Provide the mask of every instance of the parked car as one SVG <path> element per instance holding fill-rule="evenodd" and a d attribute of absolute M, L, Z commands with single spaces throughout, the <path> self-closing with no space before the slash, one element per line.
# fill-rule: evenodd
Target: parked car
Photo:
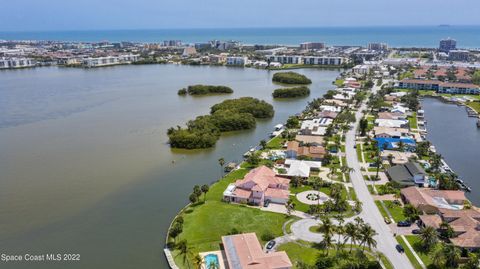
<path fill-rule="evenodd" d="M 404 249 L 402 245 L 398 244 L 397 243 L 396 248 L 399 253 L 403 253 L 404 251 Z"/>
<path fill-rule="evenodd" d="M 369 167 L 373 167 L 375 168 L 379 165 L 376 163 L 369 163 Z"/>
<path fill-rule="evenodd" d="M 269 241 L 266 247 L 267 250 L 271 250 L 275 245 L 277 243 L 273 240 L 271 241 Z"/>
<path fill-rule="evenodd" d="M 270 203 L 270 200 L 265 200 L 264 203 L 264 207 L 268 207 Z"/>
<path fill-rule="evenodd" d="M 421 230 L 419 229 L 413 229 L 412 232 L 412 234 L 420 234 L 421 232 Z"/>
<path fill-rule="evenodd" d="M 408 221 L 404 220 L 405 221 L 399 221 L 397 224 L 398 227 L 410 227 L 411 225 L 412 224 Z"/>
<path fill-rule="evenodd" d="M 357 147 L 357 145 L 355 143 L 353 147 L 356 149 Z"/>
<path fill-rule="evenodd" d="M 384 220 L 386 224 L 390 224 L 391 222 L 390 218 L 386 217 L 384 217 Z"/>

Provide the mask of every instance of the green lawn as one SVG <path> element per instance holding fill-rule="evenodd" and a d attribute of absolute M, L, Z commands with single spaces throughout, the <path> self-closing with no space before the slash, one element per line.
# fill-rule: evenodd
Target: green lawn
<path fill-rule="evenodd" d="M 301 261 L 308 264 L 313 266 L 320 255 L 325 255 L 324 251 L 320 249 L 317 245 L 299 241 L 303 245 L 300 245 L 294 242 L 291 242 L 280 245 L 277 250 L 280 251 L 285 251 L 289 257 L 293 265 L 293 268 L 298 268 L 296 266 L 297 262 Z M 333 248 L 329 250 L 329 257 L 335 257 L 338 253 L 338 258 L 340 262 L 347 263 L 346 258 L 341 256 L 350 255 L 348 252 L 351 245 L 345 245 L 345 253 L 341 254 L 334 249 Z M 393 269 L 393 267 L 386 257 L 381 254 L 381 259 L 385 264 L 387 269 Z M 373 260 L 375 259 L 371 254 L 367 252 L 366 255 L 368 259 Z M 336 266 L 331 268 L 347 268 L 337 264 Z M 355 246 L 354 249 L 359 247 Z M 344 263 L 343 266 L 347 266 Z"/>
<path fill-rule="evenodd" d="M 395 221 L 396 222 L 398 222 L 406 219 L 406 217 L 403 213 L 403 207 L 394 203 L 393 201 L 384 201 L 384 203 L 390 213 Z"/>
<path fill-rule="evenodd" d="M 375 194 L 374 190 L 372 185 L 367 185 L 367 187 L 369 191 L 371 194 Z"/>
<path fill-rule="evenodd" d="M 356 200 L 357 198 L 356 193 L 353 187 L 349 187 L 349 191 L 351 199 L 352 200 Z"/>
<path fill-rule="evenodd" d="M 385 217 L 389 218 L 388 214 L 387 213 L 384 209 L 381 204 L 381 201 L 377 200 L 376 199 L 375 203 L 381 214 L 385 219 Z"/>
<path fill-rule="evenodd" d="M 357 157 L 359 161 L 359 162 L 363 162 L 362 153 L 362 151 L 360 147 L 360 144 L 357 144 L 356 150 L 357 152 Z"/>
<path fill-rule="evenodd" d="M 418 128 L 417 121 L 417 113 L 415 112 L 413 112 L 412 116 L 410 116 L 408 117 L 410 129 L 416 129 Z"/>
<path fill-rule="evenodd" d="M 480 113 L 480 102 L 467 102 L 467 105 L 471 107 L 476 111 L 479 113 Z"/>
<path fill-rule="evenodd" d="M 404 248 L 405 252 L 405 254 L 408 258 L 414 267 L 416 269 L 423 269 L 423 268 L 418 262 L 411 251 L 410 250 L 406 245 L 406 244 L 403 239 L 399 236 L 397 236 L 396 239 L 399 244 Z"/>
<path fill-rule="evenodd" d="M 336 79 L 334 83 L 337 87 L 342 87 L 344 83 L 344 80 L 342 79 Z"/>
<path fill-rule="evenodd" d="M 278 136 L 273 138 L 267 143 L 267 148 L 272 149 L 282 149 L 285 141 L 286 140 L 281 137 L 282 136 Z"/>
<path fill-rule="evenodd" d="M 427 267 L 433 263 L 432 259 L 432 255 L 435 251 L 436 247 L 433 247 L 430 251 L 426 251 L 422 248 L 421 243 L 420 237 L 415 235 L 406 235 L 405 237 L 422 261 Z M 437 247 L 439 246 L 438 244 Z"/>
<path fill-rule="evenodd" d="M 224 190 L 228 184 L 244 176 L 249 171 L 246 169 L 239 169 L 229 174 L 222 180 L 212 185 L 207 195 L 206 202 L 187 207 L 182 213 L 184 220 L 183 231 L 176 240 L 186 240 L 194 253 L 214 250 L 218 250 L 221 240 L 221 236 L 228 234 L 234 228 L 242 232 L 255 232 L 259 238 L 267 231 L 271 232 L 276 236 L 282 235 L 282 224 L 289 219 L 286 215 L 262 211 L 258 209 L 236 204 L 229 204 L 221 201 L 222 195 Z M 182 257 L 178 256 L 176 259 L 177 265 L 182 266 Z"/>

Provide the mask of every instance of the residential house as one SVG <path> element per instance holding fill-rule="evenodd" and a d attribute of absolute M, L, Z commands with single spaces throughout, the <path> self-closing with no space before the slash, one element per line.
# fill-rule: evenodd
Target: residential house
<path fill-rule="evenodd" d="M 392 150 L 384 150 L 380 152 L 380 157 L 385 161 L 391 161 L 392 164 L 404 164 L 410 161 L 410 158 L 417 157 L 416 153 L 408 152 L 409 151 L 404 152 Z"/>
<path fill-rule="evenodd" d="M 382 127 L 399 128 L 408 128 L 409 125 L 409 121 L 407 120 L 402 120 L 384 119 L 376 119 L 375 122 L 376 126 Z"/>
<path fill-rule="evenodd" d="M 425 180 L 427 175 L 423 168 L 419 164 L 415 162 L 406 162 L 408 163 L 393 166 L 387 169 L 386 172 L 387 175 L 390 180 L 395 182 L 404 187 L 409 186 L 422 186 L 425 184 Z"/>
<path fill-rule="evenodd" d="M 403 136 L 406 136 L 409 132 L 409 130 L 405 128 L 401 128 L 383 127 L 375 126 L 373 130 L 374 136 L 377 138 L 399 138 Z"/>
<path fill-rule="evenodd" d="M 246 234 L 241 234 L 222 236 L 222 243 L 229 269 L 291 269 L 293 265 L 285 251 L 273 252 L 265 253 L 255 233 L 244 233 Z"/>
<path fill-rule="evenodd" d="M 323 146 L 300 146 L 300 143 L 296 141 L 289 141 L 287 145 L 286 156 L 287 158 L 291 159 L 295 159 L 299 157 L 306 157 L 310 158 L 314 160 L 322 160 L 327 152 Z"/>
<path fill-rule="evenodd" d="M 453 190 L 440 190 L 424 188 L 413 187 L 409 187 L 401 190 L 401 196 L 404 202 L 413 205 L 414 207 L 427 214 L 439 213 L 441 209 L 458 210 L 462 210 L 465 202 L 468 201 L 463 191 Z"/>
<path fill-rule="evenodd" d="M 256 205 L 263 205 L 266 200 L 276 203 L 283 204 L 287 202 L 290 194 L 289 185 L 290 180 L 286 178 L 278 176 L 276 174 L 273 170 L 265 166 L 260 166 L 250 171 L 244 178 L 229 185 L 223 194 L 224 200 L 228 202 L 243 203 L 248 203 Z"/>
<path fill-rule="evenodd" d="M 290 177 L 298 177 L 306 179 L 310 176 L 310 172 L 313 170 L 319 171 L 321 167 L 321 162 L 317 161 L 310 161 L 300 160 L 290 159 L 286 159 L 285 161 L 285 165 L 287 168 L 286 174 L 282 174 L 282 176 Z"/>
<path fill-rule="evenodd" d="M 321 136 L 305 135 L 297 134 L 295 138 L 295 140 L 300 142 L 304 144 L 319 146 L 323 145 L 324 140 L 325 139 Z"/>

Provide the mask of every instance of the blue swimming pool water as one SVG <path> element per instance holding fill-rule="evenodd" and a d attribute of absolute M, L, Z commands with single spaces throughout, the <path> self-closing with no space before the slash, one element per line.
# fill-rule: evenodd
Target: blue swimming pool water
<path fill-rule="evenodd" d="M 219 262 L 218 257 L 216 254 L 209 254 L 205 256 L 204 259 L 206 267 L 208 269 L 210 264 L 213 263 L 217 265 L 218 266 L 219 266 Z"/>

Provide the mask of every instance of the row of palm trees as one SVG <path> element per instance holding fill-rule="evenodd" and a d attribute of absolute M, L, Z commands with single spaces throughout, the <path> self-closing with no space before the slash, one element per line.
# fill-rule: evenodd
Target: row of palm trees
<path fill-rule="evenodd" d="M 367 247 L 371 249 L 376 247 L 377 243 L 374 238 L 377 234 L 373 228 L 360 217 L 356 217 L 353 222 L 349 222 L 345 224 L 345 220 L 343 215 L 339 214 L 334 217 L 339 225 L 335 225 L 329 217 L 322 217 L 319 229 L 323 234 L 323 239 L 321 243 L 325 248 L 327 256 L 330 248 L 335 244 L 337 248 L 337 251 L 341 251 L 345 247 L 346 243 L 350 242 L 350 248 L 349 252 L 352 252 L 353 246 L 359 244 L 363 251 Z M 335 233 L 338 237 L 336 241 L 335 241 L 334 237 Z M 345 240 L 341 241 L 342 236 Z"/>

